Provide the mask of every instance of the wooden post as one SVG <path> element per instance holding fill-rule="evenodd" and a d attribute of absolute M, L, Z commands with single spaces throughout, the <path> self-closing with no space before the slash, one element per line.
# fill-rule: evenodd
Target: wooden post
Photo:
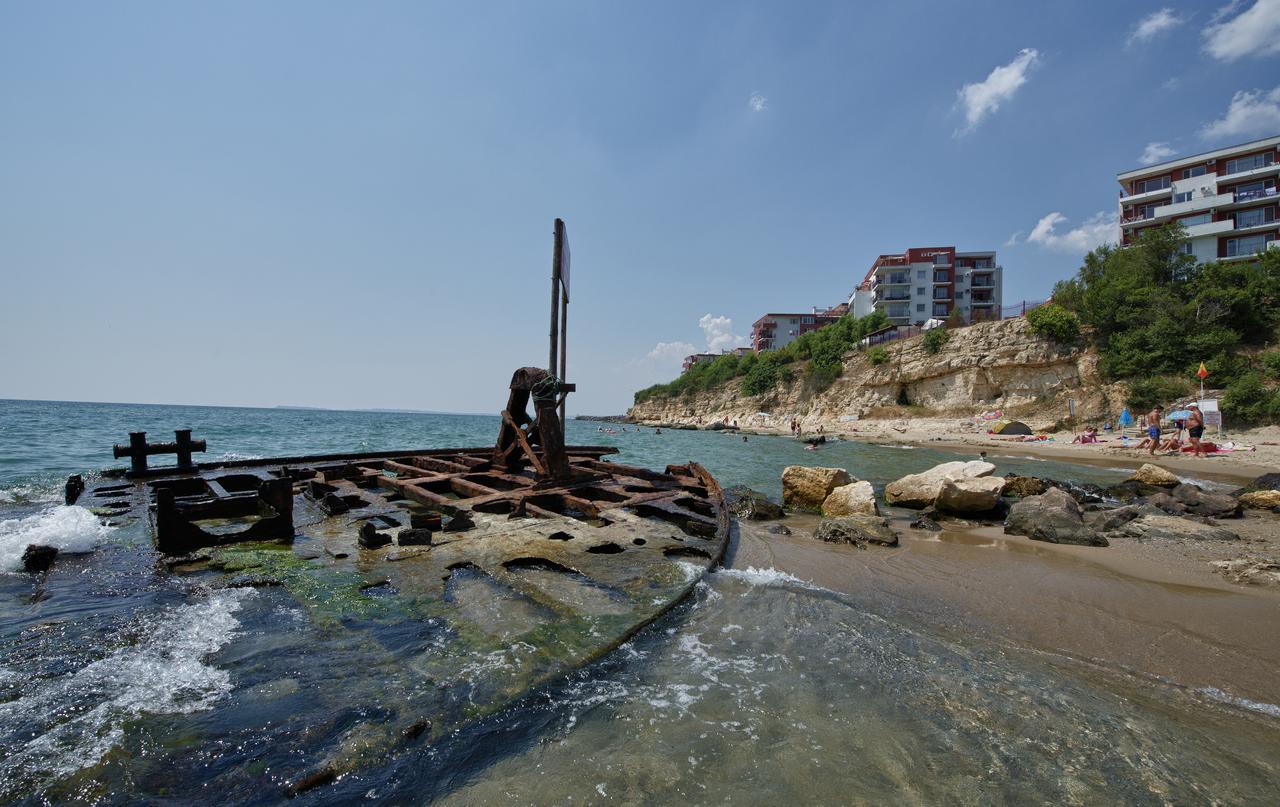
<path fill-rule="evenodd" d="M 567 313 L 568 299 L 566 295 L 562 300 L 560 326 L 560 344 L 559 377 L 562 382 L 566 380 L 567 364 Z M 566 413 L 565 396 L 561 396 L 559 411 L 562 433 L 565 427 Z"/>
<path fill-rule="evenodd" d="M 561 229 L 557 225 L 554 229 L 554 245 L 551 287 L 551 315 L 549 339 L 550 343 L 549 361 L 547 371 L 550 375 L 555 375 L 557 368 L 558 345 L 557 338 L 559 311 L 561 306 L 560 299 L 560 282 Z"/>

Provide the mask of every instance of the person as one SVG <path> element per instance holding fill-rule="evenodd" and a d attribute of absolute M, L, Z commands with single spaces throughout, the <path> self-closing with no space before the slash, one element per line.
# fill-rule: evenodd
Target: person
<path fill-rule="evenodd" d="M 1199 457 L 1207 456 L 1201 440 L 1204 430 L 1204 418 L 1203 414 L 1197 405 L 1193 404 L 1189 408 L 1190 415 L 1187 421 L 1187 426 L 1190 443 L 1194 451 L 1194 456 Z"/>
<path fill-rule="evenodd" d="M 655 429 L 655 434 L 659 434 L 658 435 L 662 434 L 662 431 L 660 427 Z"/>
<path fill-rule="evenodd" d="M 1177 452 L 1181 450 L 1182 444 L 1182 430 L 1179 428 L 1176 432 L 1160 445 L 1160 450 L 1167 452 Z"/>
<path fill-rule="evenodd" d="M 1164 408 L 1158 404 L 1145 416 L 1145 421 L 1147 429 L 1147 440 L 1138 446 L 1141 448 L 1145 445 L 1149 448 L 1149 455 L 1154 457 L 1156 451 L 1160 444 L 1160 422 Z"/>
<path fill-rule="evenodd" d="M 744 443 L 748 442 L 748 438 L 746 435 L 742 435 L 742 440 Z"/>
<path fill-rule="evenodd" d="M 1091 444 L 1099 442 L 1096 430 L 1092 425 L 1088 425 L 1085 429 L 1084 433 L 1076 436 L 1073 440 L 1073 444 Z"/>

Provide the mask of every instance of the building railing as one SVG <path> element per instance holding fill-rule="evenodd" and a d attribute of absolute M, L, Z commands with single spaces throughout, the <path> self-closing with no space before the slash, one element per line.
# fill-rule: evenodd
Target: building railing
<path fill-rule="evenodd" d="M 1259 189 L 1250 191 L 1238 192 L 1234 194 L 1234 201 L 1237 203 L 1256 199 L 1273 197 L 1277 195 L 1277 188 L 1273 186 L 1268 188 Z"/>
<path fill-rule="evenodd" d="M 971 280 L 970 287 L 975 289 L 982 288 L 994 288 L 995 284 L 993 280 L 981 280 L 974 278 L 976 279 Z"/>

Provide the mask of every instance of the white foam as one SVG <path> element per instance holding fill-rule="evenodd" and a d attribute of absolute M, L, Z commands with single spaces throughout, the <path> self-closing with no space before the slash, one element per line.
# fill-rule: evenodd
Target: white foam
<path fill-rule="evenodd" d="M 215 592 L 193 603 L 169 608 L 144 621 L 137 630 L 138 643 L 120 649 L 65 676 L 28 682 L 20 699 L 0 704 L 0 747 L 11 751 L 0 763 L 0 781 L 19 788 L 32 777 L 65 776 L 95 764 L 123 738 L 126 726 L 143 714 L 183 714 L 205 709 L 232 690 L 229 673 L 206 663 L 204 659 L 229 643 L 240 624 L 235 615 L 252 590 L 238 589 Z M 9 788 L 0 785 L 0 795 Z"/>
<path fill-rule="evenodd" d="M 61 492 L 51 487 L 43 487 L 27 484 L 18 484 L 5 488 L 0 488 L 0 504 L 37 503 L 51 503 L 57 501 Z"/>
<path fill-rule="evenodd" d="M 21 559 L 26 547 L 33 544 L 53 546 L 64 552 L 74 553 L 92 551 L 111 530 L 87 509 L 77 506 L 57 506 L 42 513 L 24 518 L 0 521 L 0 571 L 16 571 L 22 568 Z"/>
<path fill-rule="evenodd" d="M 715 574 L 743 581 L 751 585 L 775 587 L 795 586 L 812 590 L 824 590 L 809 581 L 803 580 L 793 575 L 773 568 L 758 568 L 749 566 L 744 569 L 720 569 Z"/>
<path fill-rule="evenodd" d="M 1201 693 L 1216 701 L 1236 706 L 1267 715 L 1273 717 L 1280 718 L 1280 705 L 1262 702 L 1258 702 L 1236 696 L 1214 687 L 1206 687 L 1196 690 Z"/>

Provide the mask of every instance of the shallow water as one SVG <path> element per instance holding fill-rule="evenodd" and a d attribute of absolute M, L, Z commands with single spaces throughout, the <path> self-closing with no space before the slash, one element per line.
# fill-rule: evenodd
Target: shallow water
<path fill-rule="evenodd" d="M 414 747 L 296 801 L 360 800 L 400 803 L 820 802 L 827 803 L 1273 803 L 1280 758 L 1280 717 L 1224 688 L 1190 688 L 1040 650 L 1028 642 L 967 631 L 965 618 L 934 620 L 871 589 L 855 598 L 752 561 L 709 575 L 696 598 L 599 663 L 432 747 Z M 81 509 L 57 505 L 65 474 L 113 465 L 109 446 L 137 428 L 161 437 L 176 426 L 192 426 L 216 458 L 491 443 L 497 432 L 496 417 L 0 402 L 0 559 L 9 569 L 32 537 L 91 553 L 61 558 L 47 578 L 0 572 L 0 801 L 24 803 L 50 801 L 283 803 L 280 785 L 309 755 L 434 695 L 419 690 L 413 663 L 430 663 L 437 627 L 378 621 L 377 591 L 369 591 L 371 631 L 316 624 L 282 590 L 208 591 L 194 579 L 160 573 L 140 528 L 104 529 Z M 569 423 L 570 442 L 619 445 L 621 460 L 654 467 L 698 459 L 726 484 L 748 484 L 777 496 L 781 469 L 789 464 L 832 464 L 877 484 L 958 456 L 947 452 L 838 443 L 807 453 L 793 440 L 690 432 L 602 434 L 594 423 Z M 1120 472 L 1053 462 L 996 459 L 1000 470 L 1097 483 L 1116 480 Z M 503 603 L 483 596 L 484 580 L 458 579 L 458 595 L 482 623 L 503 631 Z M 458 674 L 519 664 L 519 644 Z M 584 589 L 582 599 L 607 612 L 609 592 Z M 529 603 L 509 603 L 512 614 L 533 620 Z"/>

